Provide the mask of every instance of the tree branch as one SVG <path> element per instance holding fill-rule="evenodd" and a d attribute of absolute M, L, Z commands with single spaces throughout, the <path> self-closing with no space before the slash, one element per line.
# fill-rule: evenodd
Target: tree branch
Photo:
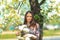
<path fill-rule="evenodd" d="M 43 0 L 38 4 L 41 5 L 47 0 Z"/>
<path fill-rule="evenodd" d="M 19 1 L 18 7 L 17 10 L 18 8 L 18 13 L 19 15 L 19 10 L 21 7 L 23 3 L 22 1 L 21 5 Z"/>
<path fill-rule="evenodd" d="M 23 2 L 21 1 L 20 3 L 19 1 L 18 8 L 22 6 Z M 22 2 L 22 3 L 21 4 L 21 2 Z"/>

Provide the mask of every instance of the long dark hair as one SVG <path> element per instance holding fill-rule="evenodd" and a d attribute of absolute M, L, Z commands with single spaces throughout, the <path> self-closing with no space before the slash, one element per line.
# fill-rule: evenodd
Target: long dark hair
<path fill-rule="evenodd" d="M 28 24 L 27 23 L 26 17 L 29 12 L 32 16 L 32 19 L 30 23 L 30 24 L 34 21 L 35 23 L 34 18 L 34 16 L 32 11 L 27 11 L 25 15 L 24 24 Z"/>

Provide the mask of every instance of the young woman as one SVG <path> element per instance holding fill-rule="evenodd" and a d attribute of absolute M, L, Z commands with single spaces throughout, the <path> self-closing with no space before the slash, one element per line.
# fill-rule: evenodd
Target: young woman
<path fill-rule="evenodd" d="M 34 37 L 30 37 L 37 40 L 39 40 L 39 24 L 34 21 L 34 19 L 33 12 L 29 11 L 27 11 L 25 15 L 25 17 L 24 24 L 27 25 L 30 31 L 29 30 L 29 34 L 32 34 L 33 36 Z M 27 40 L 29 39 L 28 37 Z M 28 35 L 27 34 L 27 36 L 28 36 Z"/>

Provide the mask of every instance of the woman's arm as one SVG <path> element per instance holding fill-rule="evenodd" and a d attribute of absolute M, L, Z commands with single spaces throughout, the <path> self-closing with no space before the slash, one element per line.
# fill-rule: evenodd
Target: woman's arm
<path fill-rule="evenodd" d="M 39 29 L 40 25 L 37 23 L 36 22 L 37 27 L 37 31 L 36 34 L 39 38 L 40 32 L 40 27 Z"/>

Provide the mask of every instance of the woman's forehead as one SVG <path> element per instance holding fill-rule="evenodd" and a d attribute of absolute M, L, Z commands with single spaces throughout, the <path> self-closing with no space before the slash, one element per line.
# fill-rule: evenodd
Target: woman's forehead
<path fill-rule="evenodd" d="M 30 13 L 28 13 L 27 16 L 32 16 L 32 14 Z"/>

